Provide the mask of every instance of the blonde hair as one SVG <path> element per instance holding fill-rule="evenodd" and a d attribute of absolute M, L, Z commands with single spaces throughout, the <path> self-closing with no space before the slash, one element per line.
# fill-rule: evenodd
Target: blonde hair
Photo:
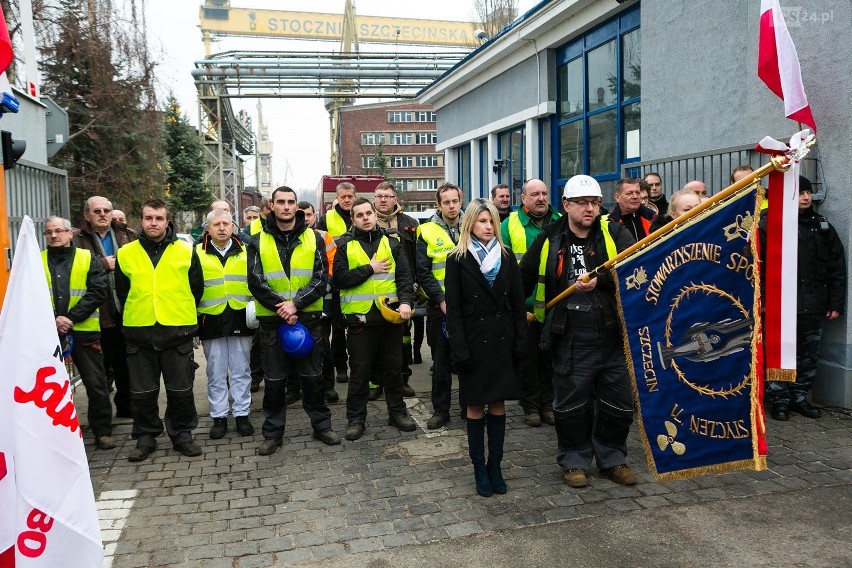
<path fill-rule="evenodd" d="M 458 244 L 450 253 L 451 255 L 464 256 L 467 252 L 473 237 L 473 227 L 481 213 L 486 211 L 490 213 L 495 234 L 499 245 L 504 253 L 507 252 L 503 243 L 500 228 L 499 213 L 492 201 L 481 198 L 478 198 L 471 201 L 464 213 L 461 224 Z"/>

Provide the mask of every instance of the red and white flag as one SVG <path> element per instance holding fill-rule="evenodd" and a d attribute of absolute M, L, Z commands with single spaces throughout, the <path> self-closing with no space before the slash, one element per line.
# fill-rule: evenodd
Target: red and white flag
<path fill-rule="evenodd" d="M 796 371 L 798 236 L 798 213 L 799 165 L 798 160 L 793 160 L 787 171 L 774 171 L 769 174 L 767 188 L 769 201 L 765 247 L 766 255 L 764 259 L 766 284 L 764 302 L 764 355 L 767 381 L 795 381 Z M 788 145 L 766 136 L 755 148 L 760 152 L 775 155 L 794 155 L 811 132 L 806 129 L 793 136 Z"/>
<path fill-rule="evenodd" d="M 21 228 L 7 291 L 0 318 L 0 458 L 5 467 L 5 475 L 0 475 L 0 568 L 59 567 L 101 567 L 103 557 L 100 529 L 88 465 L 77 415 L 71 394 L 68 376 L 63 362 L 48 289 L 32 219 L 25 217 Z"/>
<path fill-rule="evenodd" d="M 14 56 L 12 45 L 5 18 L 1 6 L 0 8 L 0 72 L 4 72 L 10 64 Z"/>
<path fill-rule="evenodd" d="M 779 0 L 761 0 L 761 8 L 759 32 L 758 75 L 769 88 L 773 92 L 784 101 L 786 117 L 809 126 L 816 133 L 815 121 L 804 89 L 798 56 L 780 7 Z"/>

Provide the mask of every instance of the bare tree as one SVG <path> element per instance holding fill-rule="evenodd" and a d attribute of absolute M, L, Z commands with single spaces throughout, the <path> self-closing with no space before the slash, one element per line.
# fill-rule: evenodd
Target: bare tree
<path fill-rule="evenodd" d="M 488 38 L 493 37 L 517 18 L 517 0 L 474 0 L 474 6 L 478 19 L 477 21 L 481 22 L 484 30 Z"/>

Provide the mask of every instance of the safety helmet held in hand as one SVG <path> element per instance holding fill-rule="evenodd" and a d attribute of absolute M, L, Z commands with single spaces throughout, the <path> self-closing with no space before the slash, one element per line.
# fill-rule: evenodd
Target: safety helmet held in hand
<path fill-rule="evenodd" d="M 393 324 L 400 324 L 404 322 L 401 316 L 397 310 L 399 306 L 399 301 L 393 301 L 392 303 L 390 298 L 386 296 L 379 296 L 376 303 L 383 317 L 389 322 Z"/>
<path fill-rule="evenodd" d="M 599 184 L 593 177 L 586 175 L 575 175 L 568 180 L 564 187 L 563 198 L 570 199 L 585 197 L 595 197 L 602 198 L 602 192 Z"/>
<path fill-rule="evenodd" d="M 279 343 L 284 352 L 288 355 L 295 358 L 301 358 L 309 355 L 313 350 L 315 343 L 310 331 L 300 322 L 298 321 L 292 325 L 286 323 L 281 325 L 278 329 L 278 335 Z"/>
<path fill-rule="evenodd" d="M 254 299 L 246 305 L 245 311 L 245 315 L 246 327 L 250 329 L 257 329 L 259 326 L 259 322 L 256 316 L 256 305 Z"/>

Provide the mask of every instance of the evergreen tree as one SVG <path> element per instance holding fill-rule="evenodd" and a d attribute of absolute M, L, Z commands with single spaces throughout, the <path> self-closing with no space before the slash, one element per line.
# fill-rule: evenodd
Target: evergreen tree
<path fill-rule="evenodd" d="M 182 113 L 178 102 L 174 96 L 169 96 L 163 119 L 163 144 L 166 160 L 165 174 L 166 186 L 166 197 L 173 212 L 191 212 L 195 216 L 196 222 L 200 223 L 201 216 L 208 208 L 214 196 L 204 182 L 205 166 L 202 143 L 195 129 L 189 124 L 188 120 Z"/>

